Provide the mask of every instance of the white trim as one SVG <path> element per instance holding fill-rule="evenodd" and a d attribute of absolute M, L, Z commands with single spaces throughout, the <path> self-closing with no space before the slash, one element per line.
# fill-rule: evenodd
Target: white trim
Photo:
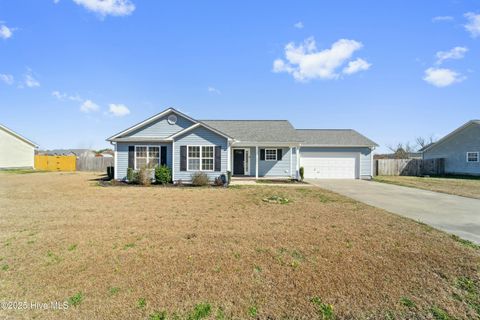
<path fill-rule="evenodd" d="M 231 154 L 231 144 L 229 143 L 227 143 L 227 171 L 230 171 L 233 175 L 232 171 Z"/>
<path fill-rule="evenodd" d="M 197 122 L 197 123 L 178 132 L 174 134 L 173 134 L 166 138 L 168 140 L 172 140 L 178 136 L 190 131 L 200 126 L 201 126 L 211 131 L 228 139 L 233 139 L 233 138 L 201 122 Z"/>
<path fill-rule="evenodd" d="M 173 108 L 169 108 L 165 110 L 129 128 L 121 132 L 114 135 L 107 139 L 105 140 L 109 141 L 124 135 L 139 128 L 148 124 L 162 117 L 170 112 L 173 112 L 187 119 L 194 123 L 198 123 L 198 121 Z"/>
<path fill-rule="evenodd" d="M 152 147 L 158 148 L 159 155 L 158 160 L 159 158 L 158 165 L 162 164 L 161 163 L 161 145 L 134 145 L 134 170 L 140 170 L 140 168 L 137 168 L 137 147 L 145 147 L 147 148 L 146 153 L 146 166 L 148 166 L 149 160 L 149 148 L 154 148 Z M 168 154 L 168 150 L 167 148 L 167 152 Z"/>
<path fill-rule="evenodd" d="M 471 163 L 480 162 L 480 152 L 474 151 L 468 151 L 470 152 L 466 152 L 466 161 L 467 163 Z M 475 161 L 469 161 L 469 154 L 476 154 L 476 156 L 477 160 Z"/>
<path fill-rule="evenodd" d="M 112 144 L 114 145 L 114 179 L 117 180 L 118 178 L 118 158 L 117 145 L 116 143 Z"/>
<path fill-rule="evenodd" d="M 374 176 L 374 165 L 373 150 L 376 148 L 372 148 L 370 152 L 371 166 L 371 170 L 370 175 L 372 179 Z M 361 161 L 360 157 L 359 160 L 360 161 Z"/>
<path fill-rule="evenodd" d="M 244 174 L 245 176 L 249 176 L 251 171 L 251 161 L 250 148 L 232 148 L 232 152 L 233 154 L 235 150 L 243 150 L 244 152 Z M 233 156 L 232 158 L 232 162 L 233 166 L 232 166 L 234 169 L 234 162 L 233 164 L 234 158 Z M 232 175 L 234 174 L 232 171 Z M 248 162 L 247 160 L 248 158 Z M 247 166 L 248 164 L 248 168 Z"/>
<path fill-rule="evenodd" d="M 375 146 L 370 145 L 330 145 L 312 144 L 301 144 L 301 147 L 318 147 L 329 148 L 327 147 L 336 148 L 371 148 Z"/>
<path fill-rule="evenodd" d="M 296 173 L 297 179 L 300 179 L 299 171 L 300 169 L 300 148 L 298 145 L 296 148 L 296 153 L 297 157 L 296 162 Z"/>
<path fill-rule="evenodd" d="M 32 141 L 26 138 L 19 134 L 8 128 L 3 125 L 0 124 L 0 129 L 2 129 L 8 133 L 21 140 L 34 147 L 34 148 L 38 148 L 38 145 Z"/>
<path fill-rule="evenodd" d="M 259 148 L 260 147 L 256 146 L 256 158 L 255 156 L 256 162 L 256 172 L 255 170 L 256 179 L 258 179 L 259 175 Z"/>
<path fill-rule="evenodd" d="M 187 167 L 187 172 L 199 172 L 197 171 L 206 172 L 214 172 L 215 170 L 215 145 L 187 145 L 186 155 Z M 199 147 L 200 149 L 199 158 L 192 158 L 194 159 L 198 159 L 199 161 L 199 170 L 190 170 L 189 165 L 189 148 L 191 147 Z M 205 158 L 208 159 L 212 159 L 213 163 L 213 169 L 211 170 L 205 170 L 204 171 L 202 162 L 203 158 L 203 148 L 206 147 L 211 147 L 213 150 L 212 155 L 213 153 L 213 158 Z"/>
<path fill-rule="evenodd" d="M 172 157 L 171 169 L 172 175 L 172 180 L 174 183 L 175 179 L 175 148 L 174 141 L 172 141 L 172 151 L 171 149 Z M 168 146 L 167 148 L 167 160 L 168 158 Z M 167 164 L 168 166 L 168 163 Z"/>
<path fill-rule="evenodd" d="M 278 149 L 268 148 L 264 148 L 265 152 L 265 157 L 264 161 L 279 161 L 278 158 Z M 267 159 L 267 150 L 270 151 L 274 150 L 275 152 L 275 159 Z M 283 153 L 283 150 L 282 151 Z"/>
<path fill-rule="evenodd" d="M 453 136 L 464 129 L 473 124 L 480 125 L 479 122 L 480 120 L 471 120 L 466 123 L 453 131 L 442 138 L 436 142 L 432 144 L 422 151 L 424 153 L 433 148 L 443 143 L 451 137 Z"/>
<path fill-rule="evenodd" d="M 293 178 L 293 149 L 294 148 L 290 147 L 290 177 Z"/>

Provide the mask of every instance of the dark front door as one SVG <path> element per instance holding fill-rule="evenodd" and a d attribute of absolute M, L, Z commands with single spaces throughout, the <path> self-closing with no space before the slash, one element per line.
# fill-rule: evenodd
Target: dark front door
<path fill-rule="evenodd" d="M 245 174 L 244 163 L 245 159 L 244 155 L 245 151 L 244 150 L 236 149 L 234 151 L 234 166 L 233 174 L 236 175 L 243 175 Z"/>

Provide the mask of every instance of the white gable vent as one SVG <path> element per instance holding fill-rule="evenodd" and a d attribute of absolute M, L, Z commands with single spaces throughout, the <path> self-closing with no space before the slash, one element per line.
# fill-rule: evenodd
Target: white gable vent
<path fill-rule="evenodd" d="M 169 115 L 167 120 L 169 124 L 173 125 L 176 124 L 177 120 L 177 116 L 173 114 L 172 114 L 170 115 Z"/>

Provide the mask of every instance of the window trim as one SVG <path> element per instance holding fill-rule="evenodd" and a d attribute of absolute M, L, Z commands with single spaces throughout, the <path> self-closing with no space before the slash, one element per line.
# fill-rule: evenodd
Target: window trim
<path fill-rule="evenodd" d="M 215 170 L 215 145 L 187 145 L 186 156 L 187 168 L 187 172 L 200 172 L 198 171 L 205 172 L 214 172 Z M 199 161 L 199 165 L 200 169 L 198 170 L 191 170 L 190 167 L 189 162 L 190 158 L 189 153 L 189 148 L 191 147 L 199 147 L 200 149 L 200 153 L 199 158 L 191 158 L 194 159 L 198 159 Z M 204 158 L 207 159 L 212 159 L 213 163 L 212 170 L 203 170 L 203 148 L 206 147 L 210 147 L 213 149 L 212 152 L 212 158 L 208 157 Z"/>
<path fill-rule="evenodd" d="M 158 166 L 160 166 L 161 162 L 161 145 L 135 145 L 134 156 L 134 170 L 140 170 L 140 168 L 137 168 L 137 147 L 145 147 L 147 148 L 146 153 L 146 164 L 148 167 L 149 159 L 149 148 L 154 147 L 158 148 L 159 149 Z"/>
<path fill-rule="evenodd" d="M 275 148 L 265 148 L 265 161 L 278 161 L 278 150 Z M 267 151 L 271 151 L 273 150 L 275 154 L 275 159 L 267 159 Z"/>
<path fill-rule="evenodd" d="M 480 152 L 476 151 L 471 151 L 466 153 L 466 162 L 469 163 L 475 163 L 480 162 Z M 470 161 L 469 159 L 469 155 L 471 154 L 476 154 L 476 156 L 477 160 L 475 161 Z"/>

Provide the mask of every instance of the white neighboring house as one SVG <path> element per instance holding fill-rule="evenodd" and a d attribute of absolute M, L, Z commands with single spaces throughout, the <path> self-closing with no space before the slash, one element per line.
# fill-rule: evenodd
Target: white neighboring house
<path fill-rule="evenodd" d="M 33 142 L 8 128 L 0 124 L 0 169 L 25 168 L 34 168 L 34 156 L 35 150 L 38 146 Z"/>

